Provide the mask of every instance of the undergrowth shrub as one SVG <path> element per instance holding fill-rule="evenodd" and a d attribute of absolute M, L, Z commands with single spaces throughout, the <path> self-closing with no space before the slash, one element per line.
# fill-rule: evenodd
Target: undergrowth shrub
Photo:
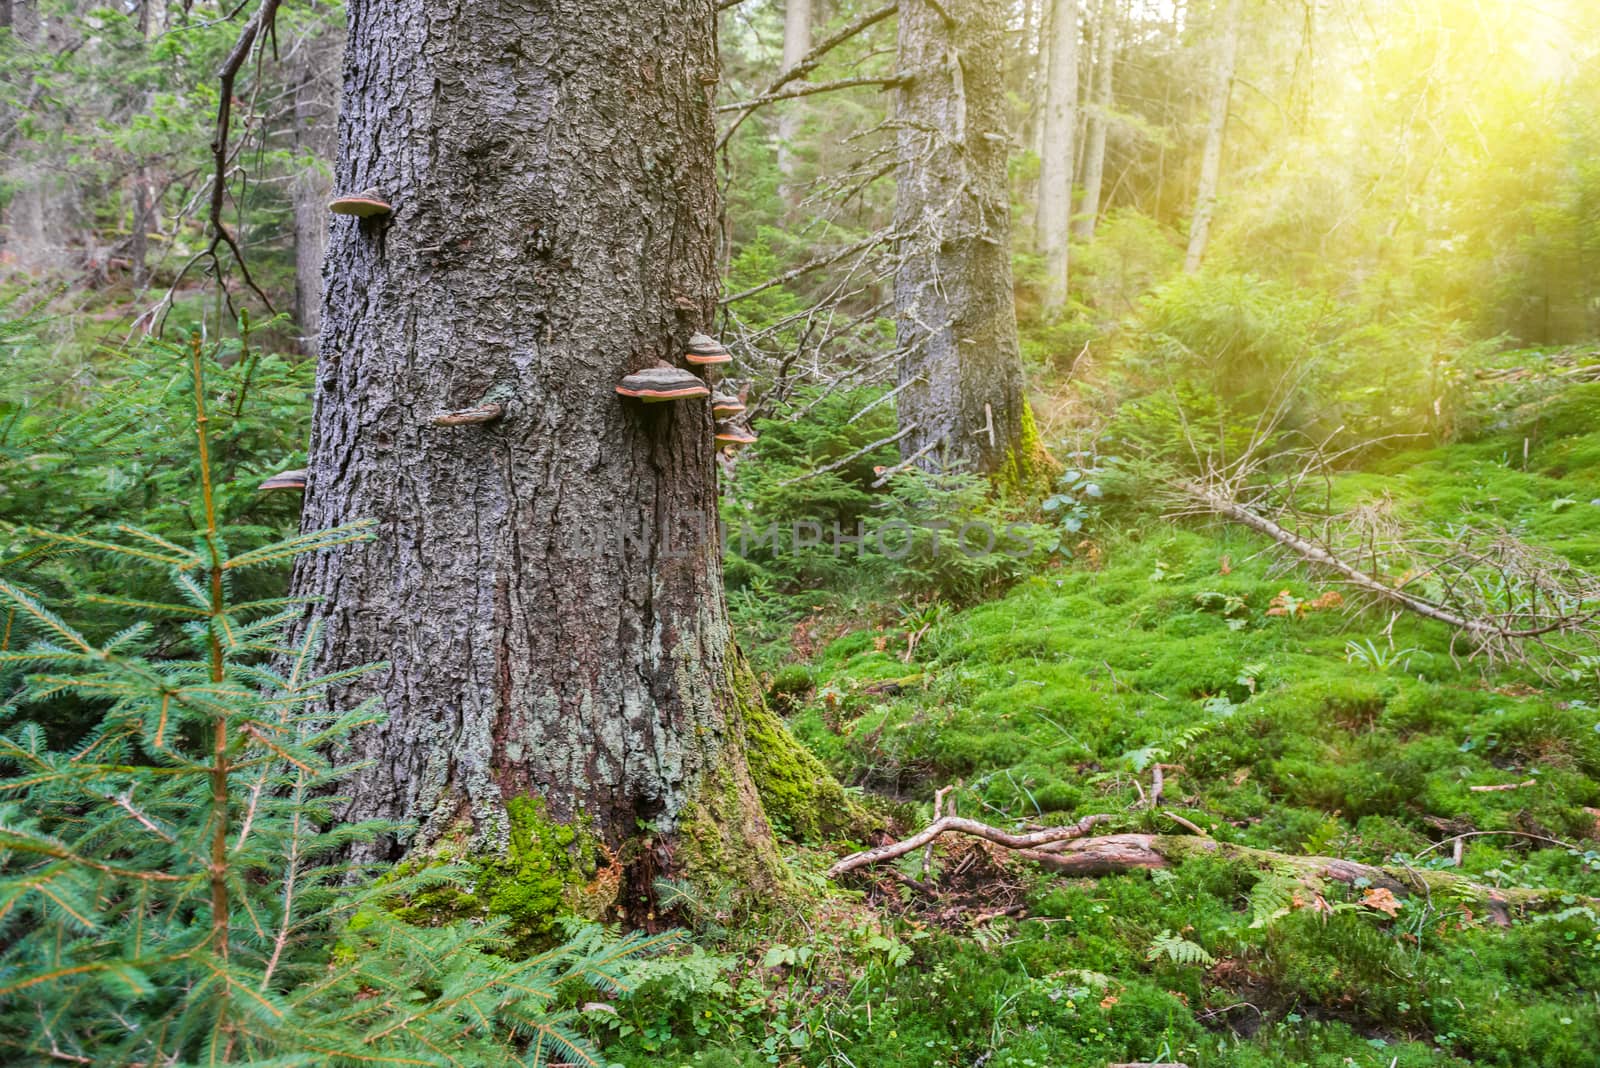
<path fill-rule="evenodd" d="M 777 641 L 787 623 L 818 606 L 820 590 L 857 608 L 888 602 L 965 604 L 987 596 L 1041 566 L 1058 543 L 1056 532 L 1031 520 L 1026 503 L 1002 500 L 982 476 L 962 472 L 932 473 L 914 469 L 897 472 L 883 487 L 873 485 L 884 471 L 900 462 L 895 444 L 876 444 L 894 436 L 895 414 L 879 389 L 859 389 L 797 396 L 794 417 L 762 421 L 760 446 L 740 462 L 722 502 L 726 572 L 731 606 L 742 632 Z"/>
<path fill-rule="evenodd" d="M 1325 445 L 1335 450 L 1392 451 L 1402 443 L 1436 443 L 1453 439 L 1470 401 L 1471 372 L 1500 346 L 1499 339 L 1474 340 L 1457 322 L 1425 309 L 1376 316 L 1309 290 L 1250 274 L 1213 270 L 1175 277 L 1143 298 L 1119 340 L 1119 349 L 1099 388 L 1108 429 L 1138 445 L 1143 455 L 1189 467 L 1206 455 L 1236 459 L 1253 445 L 1268 454 L 1280 448 Z"/>

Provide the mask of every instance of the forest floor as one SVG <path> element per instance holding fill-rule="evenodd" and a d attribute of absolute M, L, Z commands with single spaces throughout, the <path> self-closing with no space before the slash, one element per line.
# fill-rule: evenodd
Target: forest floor
<path fill-rule="evenodd" d="M 1165 1060 L 1196 1066 L 1340 1066 L 1501 1065 L 1591 1068 L 1600 1064 L 1600 918 L 1583 900 L 1600 894 L 1600 720 L 1591 671 L 1568 682 L 1454 658 L 1443 626 L 1350 605 L 1347 592 L 1284 564 L 1257 535 L 1220 525 L 1142 522 L 1093 530 L 1089 551 L 1021 582 L 1002 598 L 942 616 L 913 643 L 902 620 L 846 618 L 823 607 L 793 627 L 789 665 L 763 664 L 794 731 L 843 781 L 880 800 L 907 833 L 929 822 L 935 791 L 952 786 L 945 809 L 998 826 L 1066 824 L 1092 812 L 1112 817 L 1098 832 L 1193 833 L 1273 851 L 1459 872 L 1486 886 L 1547 887 L 1571 896 L 1569 907 L 1500 926 L 1453 894 L 1391 899 L 1364 886 L 1307 885 L 1289 874 L 1216 859 L 1185 862 L 1174 870 L 1064 879 L 972 839 L 944 838 L 926 865 L 920 849 L 894 864 L 855 872 L 818 912 L 755 941 L 733 939 L 743 979 L 688 997 L 644 994 L 625 1010 L 611 1054 L 624 1064 L 725 1066 L 769 1063 L 1009 1068 Z M 1493 522 L 1590 568 L 1600 564 L 1600 386 L 1581 386 L 1504 421 L 1478 441 L 1396 456 L 1333 483 L 1334 502 L 1387 493 L 1414 520 Z M 796 868 L 813 879 L 839 852 L 797 851 Z"/>

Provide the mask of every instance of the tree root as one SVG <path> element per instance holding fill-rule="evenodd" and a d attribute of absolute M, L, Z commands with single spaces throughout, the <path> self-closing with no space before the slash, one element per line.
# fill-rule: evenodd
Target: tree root
<path fill-rule="evenodd" d="M 1420 897 L 1431 901 L 1436 892 L 1489 915 L 1501 926 L 1509 926 L 1513 913 L 1558 908 L 1575 903 L 1600 909 L 1600 900 L 1574 897 L 1561 891 L 1535 888 L 1499 888 L 1482 885 L 1458 874 L 1399 865 L 1370 865 L 1333 857 L 1293 855 L 1217 841 L 1207 837 L 1131 833 L 1086 837 L 1091 829 L 1111 818 L 1102 814 L 1088 816 L 1073 825 L 1017 835 L 966 818 L 942 817 L 912 837 L 845 857 L 828 870 L 831 877 L 903 856 L 929 844 L 945 833 L 967 834 L 1009 849 L 1014 855 L 1066 876 L 1094 877 L 1144 870 L 1168 870 L 1196 857 L 1213 856 L 1264 870 L 1288 870 L 1303 878 L 1388 890 L 1397 897 Z"/>

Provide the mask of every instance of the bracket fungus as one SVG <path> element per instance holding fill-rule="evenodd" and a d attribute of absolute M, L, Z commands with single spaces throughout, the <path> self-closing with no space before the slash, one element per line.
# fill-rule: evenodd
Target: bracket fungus
<path fill-rule="evenodd" d="M 305 489 L 307 478 L 307 471 L 303 468 L 284 471 L 270 477 L 261 483 L 259 487 L 259 491 L 289 490 L 301 491 Z"/>
<path fill-rule="evenodd" d="M 709 395 L 710 390 L 701 379 L 690 371 L 665 364 L 661 364 L 625 376 L 616 387 L 616 392 L 623 396 L 638 399 L 646 403 L 658 403 Z"/>
<path fill-rule="evenodd" d="M 358 193 L 341 195 L 330 202 L 329 210 L 336 214 L 351 215 L 362 219 L 390 214 L 393 210 L 392 206 L 384 200 L 381 192 L 375 189 L 367 189 Z"/>
<path fill-rule="evenodd" d="M 720 419 L 737 415 L 745 411 L 746 407 L 738 397 L 726 394 L 717 393 L 712 395 L 711 402 L 713 414 Z"/>
<path fill-rule="evenodd" d="M 730 363 L 733 357 L 730 352 L 719 342 L 705 334 L 697 333 L 690 336 L 687 346 L 686 359 L 689 363 L 703 366 Z"/>
<path fill-rule="evenodd" d="M 718 445 L 722 445 L 738 447 L 752 444 L 757 441 L 757 437 L 749 430 L 731 423 L 719 423 L 716 429 L 715 440 Z"/>
<path fill-rule="evenodd" d="M 491 402 L 465 409 L 441 412 L 433 417 L 432 422 L 434 426 L 447 427 L 483 425 L 495 422 L 505 415 L 505 406 L 497 402 Z"/>

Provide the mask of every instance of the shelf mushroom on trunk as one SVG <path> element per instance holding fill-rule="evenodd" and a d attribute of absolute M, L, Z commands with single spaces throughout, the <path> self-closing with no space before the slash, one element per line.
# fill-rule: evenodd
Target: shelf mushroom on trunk
<path fill-rule="evenodd" d="M 378 189 L 367 189 L 358 193 L 341 195 L 330 202 L 329 209 L 332 213 L 355 216 L 363 219 L 391 214 L 393 209 Z"/>
<path fill-rule="evenodd" d="M 668 402 L 693 397 L 706 397 L 711 391 L 698 376 L 687 370 L 661 363 L 655 366 L 625 376 L 616 387 L 616 392 L 622 396 L 637 399 L 646 404 Z"/>
<path fill-rule="evenodd" d="M 724 422 L 717 425 L 715 436 L 716 443 L 720 446 L 740 447 L 754 443 L 759 439 L 749 430 L 729 422 Z"/>
<path fill-rule="evenodd" d="M 270 477 L 261 483 L 259 487 L 259 491 L 293 490 L 298 491 L 305 491 L 307 476 L 307 469 L 293 469 L 281 472 Z"/>
<path fill-rule="evenodd" d="M 725 364 L 731 362 L 733 358 L 730 352 L 722 344 L 706 334 L 696 333 L 689 338 L 685 358 L 689 363 L 702 366 Z"/>
<path fill-rule="evenodd" d="M 738 397 L 726 394 L 713 394 L 711 402 L 713 414 L 719 419 L 725 419 L 744 412 L 747 408 Z"/>

